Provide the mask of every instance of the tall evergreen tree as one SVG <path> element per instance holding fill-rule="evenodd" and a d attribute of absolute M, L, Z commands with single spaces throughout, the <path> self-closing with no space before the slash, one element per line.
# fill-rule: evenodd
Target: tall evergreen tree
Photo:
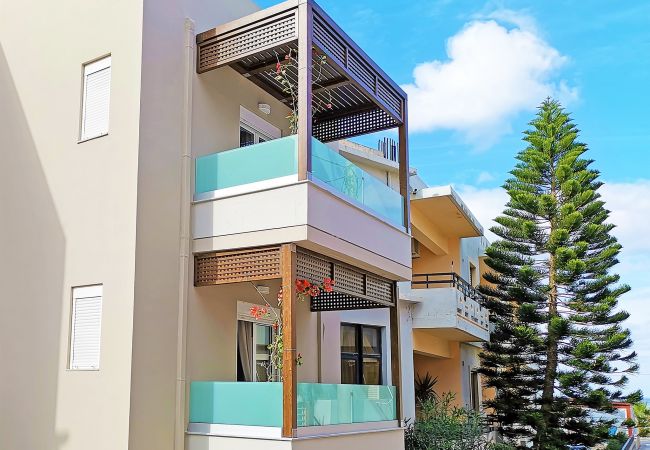
<path fill-rule="evenodd" d="M 589 410 L 611 411 L 611 400 L 622 398 L 628 372 L 636 372 L 635 353 L 627 350 L 631 345 L 630 332 L 621 325 L 629 314 L 618 309 L 618 298 L 629 290 L 611 270 L 622 247 L 610 233 L 615 226 L 607 222 L 609 213 L 598 191 L 602 184 L 598 179 L 599 173 L 591 167 L 593 161 L 583 157 L 588 148 L 578 140 L 578 130 L 558 102 L 548 99 L 542 103 L 523 138 L 526 148 L 516 155 L 517 162 L 504 186 L 509 196 L 509 202 L 491 230 L 500 238 L 487 249 L 486 263 L 491 270 L 484 278 L 490 284 L 482 290 L 488 295 L 496 330 L 482 355 L 483 373 L 488 386 L 496 388 L 496 398 L 485 403 L 504 435 L 512 441 L 532 441 L 534 448 L 542 450 L 566 448 L 569 443 L 595 444 L 606 436 L 607 424 L 593 420 Z"/>

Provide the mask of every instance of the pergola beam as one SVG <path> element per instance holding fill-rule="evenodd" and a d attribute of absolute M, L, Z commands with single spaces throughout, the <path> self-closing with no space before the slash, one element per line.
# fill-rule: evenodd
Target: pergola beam
<path fill-rule="evenodd" d="M 298 127 L 298 180 L 307 180 L 311 171 L 312 121 L 312 101 L 313 97 L 312 90 L 312 55 L 313 35 L 312 24 L 312 3 L 304 1 L 299 4 L 297 21 L 298 35 L 298 103 L 297 107 L 298 113 L 297 123 Z"/>
<path fill-rule="evenodd" d="M 328 57 L 328 63 L 358 91 L 395 120 L 396 124 L 401 124 L 405 118 L 404 102 L 406 98 L 404 91 L 361 49 L 340 28 L 313 0 L 290 0 L 197 35 L 198 56 L 196 70 L 200 73 L 227 65 L 231 66 L 279 99 L 288 101 L 284 93 L 278 93 L 277 87 L 263 80 L 261 74 L 272 69 L 277 61 L 265 61 L 252 68 L 243 62 L 267 53 L 287 45 L 298 45 L 298 54 L 307 53 L 307 59 L 311 59 L 312 46 L 305 47 L 304 43 L 309 42 Z M 316 87 L 315 91 L 321 92 L 326 89 Z M 306 18 L 301 10 L 309 11 Z"/>

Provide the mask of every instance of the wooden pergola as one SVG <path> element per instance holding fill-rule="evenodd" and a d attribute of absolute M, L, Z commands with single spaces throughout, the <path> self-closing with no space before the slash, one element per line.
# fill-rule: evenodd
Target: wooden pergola
<path fill-rule="evenodd" d="M 312 136 L 323 143 L 392 128 L 398 128 L 400 193 L 404 202 L 404 227 L 409 233 L 410 225 L 408 178 L 409 173 L 407 127 L 407 97 L 404 91 L 380 69 L 313 0 L 290 0 L 201 33 L 197 35 L 197 72 L 202 73 L 229 65 L 252 82 L 281 101 L 288 103 L 292 101 L 276 78 L 276 64 L 291 52 L 299 60 L 296 68 L 290 67 L 287 76 L 297 85 L 298 137 L 298 180 L 308 180 L 311 172 Z M 311 256 L 326 261 L 336 281 L 338 271 L 347 270 L 363 279 L 363 292 L 348 290 L 337 281 L 336 292 L 329 297 L 319 298 L 317 310 L 326 310 L 386 307 L 390 309 L 392 382 L 397 388 L 397 418 L 401 416 L 399 321 L 395 282 L 325 259 L 322 255 Z M 300 270 L 300 263 L 306 257 L 292 244 L 283 244 L 271 256 L 262 249 L 247 249 L 253 252 L 263 252 L 249 258 L 244 264 L 270 257 L 275 263 L 258 265 L 262 272 L 243 272 L 239 276 L 208 280 L 200 278 L 206 274 L 197 270 L 201 267 L 217 267 L 226 254 L 196 255 L 195 285 L 217 284 L 258 279 L 281 278 L 283 286 L 293 287 L 297 276 L 306 277 Z M 283 437 L 295 437 L 297 425 L 297 406 L 295 289 L 285 289 L 282 305 L 284 337 L 283 390 Z M 313 83 L 314 74 L 313 52 L 326 56 L 327 64 L 319 67 L 319 84 L 315 89 Z M 322 108 L 323 103 L 329 103 L 329 108 Z"/>

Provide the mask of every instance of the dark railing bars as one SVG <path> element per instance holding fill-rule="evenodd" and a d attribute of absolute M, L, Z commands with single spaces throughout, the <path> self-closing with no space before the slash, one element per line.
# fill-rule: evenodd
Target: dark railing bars
<path fill-rule="evenodd" d="M 437 273 L 413 274 L 412 286 L 424 286 L 425 288 L 436 287 L 441 287 L 437 285 L 445 284 L 455 288 L 467 298 L 470 298 L 478 302 L 481 306 L 485 306 L 486 297 L 455 272 L 439 272 Z"/>

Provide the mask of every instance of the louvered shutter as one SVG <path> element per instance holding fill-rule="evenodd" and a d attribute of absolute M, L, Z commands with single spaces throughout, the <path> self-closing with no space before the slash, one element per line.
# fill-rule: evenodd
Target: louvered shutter
<path fill-rule="evenodd" d="M 82 370 L 99 370 L 101 327 L 102 301 L 102 285 L 73 288 L 73 301 L 70 360 L 70 368 Z"/>
<path fill-rule="evenodd" d="M 82 109 L 81 140 L 86 140 L 108 134 L 110 97 L 111 75 L 111 58 L 110 56 L 84 66 L 83 98 Z"/>

